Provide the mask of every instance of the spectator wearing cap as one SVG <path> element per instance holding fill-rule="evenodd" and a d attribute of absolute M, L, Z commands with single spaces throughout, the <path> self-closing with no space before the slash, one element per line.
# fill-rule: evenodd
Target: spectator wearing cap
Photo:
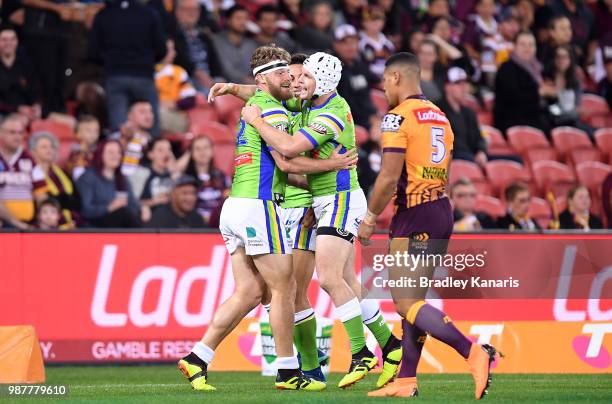
<path fill-rule="evenodd" d="M 469 84 L 467 76 L 464 70 L 458 67 L 451 67 L 448 71 L 445 87 L 445 98 L 438 104 L 445 114 L 449 121 L 455 137 L 454 138 L 453 159 L 459 159 L 475 162 L 483 168 L 487 161 L 487 148 L 485 139 L 481 134 L 476 114 L 472 109 L 462 105 L 462 101 L 465 99 L 469 92 Z"/>
<path fill-rule="evenodd" d="M 75 214 L 80 210 L 79 201 L 74 190 L 74 186 L 70 178 L 56 163 L 59 146 L 58 140 L 52 133 L 46 132 L 36 132 L 29 138 L 29 148 L 35 160 L 36 164 L 32 172 L 33 186 L 33 192 L 35 199 L 39 202 L 52 197 L 59 202 L 61 209 L 61 222 L 62 228 L 71 228 L 75 227 Z"/>
<path fill-rule="evenodd" d="M 321 0 L 316 0 L 310 4 L 308 11 L 308 20 L 306 24 L 299 28 L 296 32 L 296 40 L 301 50 L 307 53 L 313 53 L 317 51 L 328 51 L 332 49 L 334 37 L 332 28 L 334 24 L 334 14 L 331 6 L 327 1 Z"/>
<path fill-rule="evenodd" d="M 536 52 L 536 45 L 534 36 L 529 32 L 522 32 L 517 35 L 513 52 L 509 60 L 500 66 L 495 81 L 494 123 L 498 129 L 504 132 L 511 126 L 520 125 L 529 125 L 540 129 L 547 133 L 549 128 L 549 117 L 543 103 L 542 97 L 556 96 L 556 89 L 552 83 L 544 81 L 542 77 L 542 69 L 541 65 L 535 56 Z"/>
<path fill-rule="evenodd" d="M 372 75 L 367 65 L 361 58 L 359 52 L 359 37 L 357 31 L 353 26 L 345 24 L 337 27 L 335 31 L 334 52 L 341 61 L 343 65 L 342 75 L 338 87 L 338 91 L 347 101 L 351 106 L 352 115 L 356 124 L 368 128 L 377 122 L 377 112 L 370 98 L 370 87 L 380 82 L 376 77 Z"/>
<path fill-rule="evenodd" d="M 446 77 L 446 69 L 439 62 L 439 49 L 437 44 L 429 39 L 425 39 L 420 43 L 417 54 L 421 70 L 421 87 L 424 95 L 432 102 L 437 103 L 443 99 L 444 93 L 444 85 Z"/>
<path fill-rule="evenodd" d="M 91 58 L 102 63 L 105 70 L 106 97 L 110 128 L 116 130 L 125 122 L 130 104 L 136 99 L 145 100 L 151 105 L 155 117 L 150 133 L 155 137 L 159 136 L 158 107 L 158 94 L 155 87 L 154 76 L 155 64 L 163 59 L 166 53 L 166 45 L 162 23 L 157 12 L 135 0 L 113 0 L 95 16 L 89 42 L 89 53 Z"/>
<path fill-rule="evenodd" d="M 512 183 L 505 191 L 506 209 L 508 213 L 504 216 L 499 218 L 497 222 L 497 228 L 511 230 L 509 231 L 520 230 L 540 230 L 541 228 L 538 223 L 530 218 L 528 212 L 531 199 L 531 195 L 528 186 L 522 183 Z"/>
<path fill-rule="evenodd" d="M 520 29 L 519 22 L 510 8 L 507 8 L 500 13 L 500 18 L 496 35 L 484 38 L 481 42 L 481 50 L 480 55 L 481 69 L 485 77 L 485 83 L 492 89 L 494 84 L 495 75 L 500 65 L 507 61 L 509 58 L 514 46 L 514 40 Z"/>
<path fill-rule="evenodd" d="M 0 28 L 0 114 L 5 114 L 16 112 L 26 116 L 30 120 L 34 120 L 40 118 L 41 112 L 40 104 L 37 103 L 36 94 L 35 77 L 30 65 L 23 55 L 17 52 L 19 42 L 16 32 L 13 28 L 8 27 Z"/>
<path fill-rule="evenodd" d="M 250 69 L 250 57 L 257 47 L 257 43 L 252 39 L 246 36 L 246 29 L 249 16 L 247 9 L 239 5 L 235 5 L 226 11 L 226 29 L 216 34 L 213 39 L 215 50 L 220 57 L 219 59 L 221 70 L 221 75 L 228 81 L 238 83 L 252 83 L 253 80 Z"/>
<path fill-rule="evenodd" d="M 490 229 L 495 228 L 495 221 L 485 212 L 476 211 L 477 190 L 472 182 L 466 177 L 455 182 L 450 189 L 450 197 L 453 208 L 454 224 L 453 231 L 478 231 L 482 229 Z"/>
<path fill-rule="evenodd" d="M 592 229 L 603 229 L 603 224 L 600 218 L 590 212 L 591 200 L 588 189 L 585 186 L 579 185 L 569 189 L 567 196 L 567 207 L 559 216 L 560 229 L 572 229 L 588 231 Z"/>
<path fill-rule="evenodd" d="M 177 0 L 175 4 L 175 27 L 173 34 L 177 54 L 175 63 L 185 69 L 187 73 L 193 80 L 196 87 L 199 91 L 207 92 L 210 87 L 214 84 L 214 77 L 221 76 L 218 56 L 214 49 L 210 32 L 199 25 L 202 13 L 202 7 L 198 0 Z"/>
<path fill-rule="evenodd" d="M 338 25 L 347 24 L 354 26 L 357 30 L 362 28 L 363 9 L 364 10 L 368 3 L 367 0 L 340 0 L 340 7 L 336 13 L 335 20 Z"/>
<path fill-rule="evenodd" d="M 362 22 L 363 28 L 360 33 L 359 48 L 362 58 L 369 66 L 371 74 L 381 80 L 384 72 L 386 60 L 394 53 L 395 47 L 391 41 L 382 33 L 385 22 L 385 15 L 383 9 L 377 6 L 367 6 L 363 8 L 363 20 Z"/>
<path fill-rule="evenodd" d="M 262 5 L 257 11 L 255 15 L 255 22 L 259 31 L 254 38 L 259 46 L 274 44 L 286 50 L 290 53 L 294 53 L 296 50 L 296 43 L 283 31 L 279 30 L 279 21 L 280 13 L 277 7 L 270 5 Z"/>
<path fill-rule="evenodd" d="M 203 228 L 204 224 L 202 217 L 196 212 L 197 192 L 197 182 L 195 178 L 187 175 L 183 175 L 177 179 L 172 190 L 169 203 L 161 206 L 153 212 L 151 220 L 147 223 L 147 227 L 156 228 Z"/>

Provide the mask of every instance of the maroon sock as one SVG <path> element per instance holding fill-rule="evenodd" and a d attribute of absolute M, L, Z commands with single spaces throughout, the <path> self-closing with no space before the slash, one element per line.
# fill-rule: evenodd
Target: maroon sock
<path fill-rule="evenodd" d="M 416 377 L 417 368 L 426 337 L 425 333 L 404 319 L 402 319 L 403 336 L 401 341 L 403 350 L 401 365 L 398 376 L 400 378 Z"/>
<path fill-rule="evenodd" d="M 471 348 L 472 342 L 459 331 L 445 314 L 429 304 L 426 304 L 421 307 L 416 316 L 414 323 L 416 327 L 452 347 L 461 355 L 467 359 Z"/>

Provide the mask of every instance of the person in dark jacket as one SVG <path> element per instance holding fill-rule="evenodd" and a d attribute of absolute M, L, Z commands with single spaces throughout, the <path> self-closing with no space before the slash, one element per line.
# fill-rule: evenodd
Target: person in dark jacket
<path fill-rule="evenodd" d="M 104 9 L 97 14 L 94 20 L 89 42 L 89 57 L 103 64 L 106 77 L 105 82 L 110 128 L 117 130 L 126 119 L 129 105 L 135 99 L 147 100 L 153 107 L 155 122 L 151 132 L 154 137 L 159 136 L 158 95 L 153 77 L 155 64 L 163 59 L 167 51 L 164 29 L 161 19 L 157 12 L 135 0 L 111 0 Z"/>
<path fill-rule="evenodd" d="M 332 49 L 333 43 L 333 34 L 332 27 L 334 23 L 334 17 L 331 5 L 327 1 L 318 0 L 311 3 L 308 13 L 309 18 L 307 24 L 296 30 L 296 40 L 299 46 L 300 50 L 306 53 L 313 53 L 317 51 L 328 51 Z"/>
<path fill-rule="evenodd" d="M 475 162 L 483 168 L 487 161 L 486 146 L 486 142 L 481 134 L 476 114 L 473 110 L 465 106 L 461 105 L 461 100 L 465 98 L 469 85 L 466 72 L 462 69 L 458 67 L 451 67 L 448 72 L 447 82 L 445 86 L 445 99 L 438 105 L 446 115 L 451 125 L 454 135 L 454 140 L 453 159 L 460 159 Z"/>
<path fill-rule="evenodd" d="M 560 229 L 577 229 L 587 231 L 594 229 L 603 229 L 603 223 L 599 217 L 590 213 L 590 209 L 591 201 L 588 189 L 584 186 L 578 185 L 569 190 L 567 197 L 567 208 L 559 215 Z"/>
<path fill-rule="evenodd" d="M 549 128 L 549 119 L 542 103 L 542 97 L 548 96 L 553 97 L 557 95 L 554 85 L 542 79 L 542 68 L 535 56 L 536 52 L 536 44 L 534 36 L 529 32 L 521 32 L 516 38 L 514 51 L 508 61 L 501 65 L 497 73 L 495 81 L 495 91 L 494 118 L 495 126 L 503 132 L 511 126 L 520 125 L 527 125 L 535 127 L 547 132 Z"/>
<path fill-rule="evenodd" d="M 157 208 L 154 212 L 152 218 L 146 227 L 159 228 L 201 228 L 205 227 L 202 217 L 196 211 L 197 194 L 196 193 L 197 181 L 193 176 L 183 175 L 177 179 L 172 190 L 170 202 Z"/>

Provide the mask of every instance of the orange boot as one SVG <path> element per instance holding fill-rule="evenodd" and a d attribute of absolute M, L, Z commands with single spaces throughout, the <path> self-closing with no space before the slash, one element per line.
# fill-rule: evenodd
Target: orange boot
<path fill-rule="evenodd" d="M 385 386 L 377 390 L 369 392 L 368 395 L 370 397 L 414 397 L 418 396 L 418 392 L 417 381 L 416 377 L 410 377 L 408 378 L 397 378 L 393 381 Z"/>
<path fill-rule="evenodd" d="M 495 348 L 487 344 L 482 345 L 476 344 L 472 344 L 469 355 L 467 359 L 474 380 L 475 388 L 475 399 L 480 400 L 484 395 L 489 394 L 487 390 L 491 382 L 491 378 L 490 367 L 497 354 L 502 355 Z"/>

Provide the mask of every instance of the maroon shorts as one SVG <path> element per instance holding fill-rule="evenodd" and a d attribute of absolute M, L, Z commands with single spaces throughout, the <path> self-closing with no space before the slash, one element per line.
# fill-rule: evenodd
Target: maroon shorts
<path fill-rule="evenodd" d="M 452 209 L 448 198 L 445 197 L 432 202 L 426 202 L 410 208 L 399 208 L 392 219 L 389 232 L 389 238 L 416 238 L 421 239 L 422 235 L 426 235 L 425 239 L 438 240 L 446 240 L 450 238 L 453 228 L 453 220 Z"/>

